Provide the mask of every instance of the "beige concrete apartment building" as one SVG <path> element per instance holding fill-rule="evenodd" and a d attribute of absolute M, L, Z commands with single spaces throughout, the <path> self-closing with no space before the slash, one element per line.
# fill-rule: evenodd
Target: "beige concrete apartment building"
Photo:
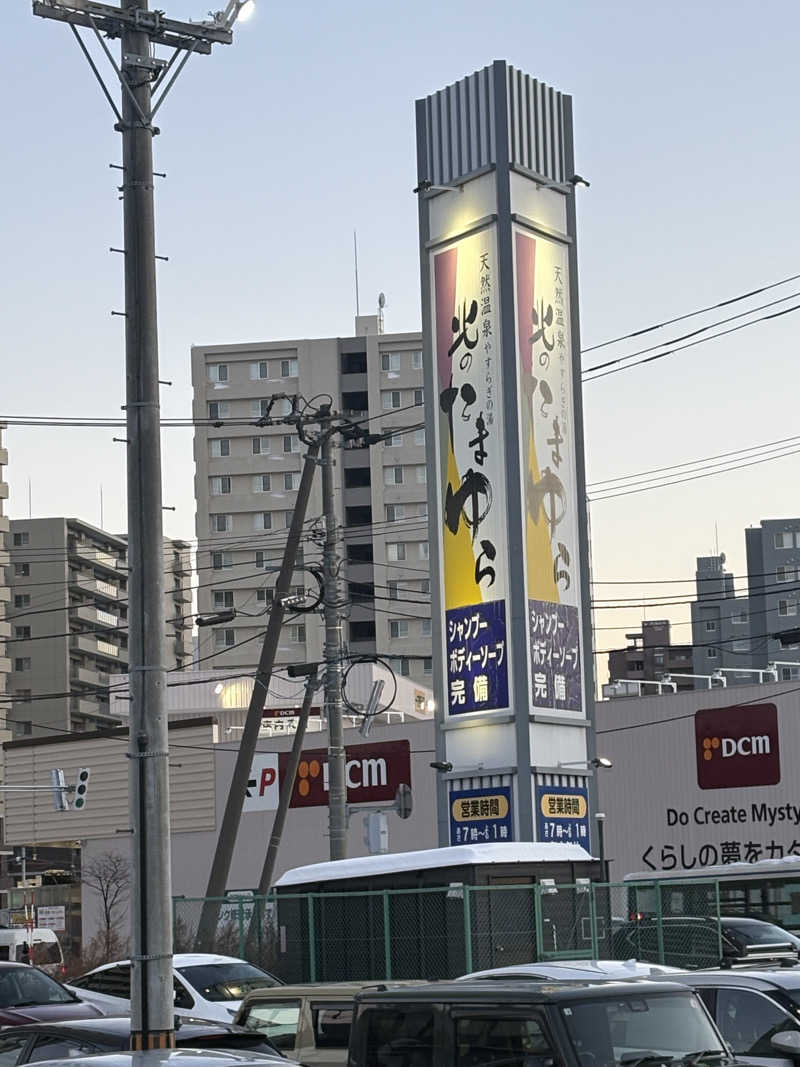
<path fill-rule="evenodd" d="M 128 667 L 127 636 L 127 540 L 75 518 L 14 519 L 10 523 L 10 593 L 8 652 L 10 661 L 9 690 L 13 698 L 10 715 L 15 736 L 95 729 L 116 722 L 109 714 L 108 684 L 110 674 L 124 672 Z M 191 559 L 187 542 L 164 540 L 166 641 L 166 667 L 185 667 L 191 662 Z"/>
<path fill-rule="evenodd" d="M 274 394 L 333 400 L 333 409 L 369 421 L 372 432 L 395 431 L 386 441 L 368 448 L 337 448 L 334 481 L 345 562 L 341 571 L 349 601 L 344 633 L 350 653 L 380 653 L 390 658 L 397 673 L 431 684 L 431 641 L 425 434 L 421 427 L 424 397 L 420 333 L 379 333 L 377 317 L 359 317 L 355 337 L 198 346 L 192 348 L 193 417 L 215 419 L 215 425 L 197 427 L 194 441 L 199 580 L 198 605 L 201 615 L 235 608 L 237 616 L 225 625 L 200 631 L 199 657 L 207 657 L 203 667 L 251 667 L 256 664 L 275 577 L 297 493 L 305 449 L 290 426 L 255 426 Z M 307 614 L 285 624 L 278 663 L 321 660 L 324 635 L 319 614 Z M 306 565 L 321 560 L 320 543 L 321 481 L 317 474 L 309 503 L 302 559 Z M 315 587 L 312 576 L 298 570 L 297 586 Z M 273 417 L 288 409 L 289 401 L 272 408 Z"/>
<path fill-rule="evenodd" d="M 6 642 L 10 634 L 10 623 L 7 618 L 9 601 L 11 594 L 8 583 L 8 568 L 10 560 L 8 545 L 9 520 L 4 513 L 4 507 L 8 494 L 8 486 L 4 479 L 4 469 L 8 461 L 8 454 L 3 442 L 4 425 L 0 424 L 0 714 L 4 718 L 8 709 L 6 699 L 8 674 L 11 668 Z"/>

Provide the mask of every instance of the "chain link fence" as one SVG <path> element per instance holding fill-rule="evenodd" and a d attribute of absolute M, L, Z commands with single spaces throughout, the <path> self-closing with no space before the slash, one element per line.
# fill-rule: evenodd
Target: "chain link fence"
<path fill-rule="evenodd" d="M 426 979 L 452 978 L 473 971 L 545 960 L 595 959 L 631 959 L 688 968 L 717 965 L 722 959 L 719 883 L 712 881 L 616 884 L 586 882 L 567 885 L 546 883 L 485 886 L 456 885 L 419 889 L 269 895 L 233 894 L 219 899 L 215 939 L 203 949 L 249 960 L 289 982 Z M 174 899 L 175 952 L 193 951 L 204 900 L 179 897 Z"/>

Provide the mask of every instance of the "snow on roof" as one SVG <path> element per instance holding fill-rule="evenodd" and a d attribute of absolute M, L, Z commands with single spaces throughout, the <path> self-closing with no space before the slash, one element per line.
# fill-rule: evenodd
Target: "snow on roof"
<path fill-rule="evenodd" d="M 510 842 L 473 845 L 462 845 L 399 853 L 376 855 L 306 865 L 285 872 L 275 884 L 277 888 L 324 881 L 345 880 L 401 872 L 469 865 L 558 862 L 589 862 L 593 857 L 579 845 L 563 843 Z"/>

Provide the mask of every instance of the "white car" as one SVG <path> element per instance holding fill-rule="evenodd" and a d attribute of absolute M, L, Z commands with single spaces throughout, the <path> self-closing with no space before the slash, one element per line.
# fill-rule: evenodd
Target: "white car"
<path fill-rule="evenodd" d="M 620 961 L 616 960 L 586 960 L 566 960 L 562 962 L 544 962 L 514 965 L 481 971 L 462 976 L 459 980 L 472 979 L 526 979 L 545 981 L 629 980 L 636 978 L 656 977 L 673 973 L 681 973 L 679 968 L 633 960 Z"/>
<path fill-rule="evenodd" d="M 241 1004 L 242 999 L 250 990 L 283 984 L 275 976 L 241 959 L 208 953 L 188 953 L 173 955 L 175 1006 L 175 1016 L 229 1023 Z M 71 981 L 67 987 L 83 1000 L 96 1006 L 109 1015 L 118 1015 L 130 1012 L 130 960 L 123 960 L 101 966 Z"/>

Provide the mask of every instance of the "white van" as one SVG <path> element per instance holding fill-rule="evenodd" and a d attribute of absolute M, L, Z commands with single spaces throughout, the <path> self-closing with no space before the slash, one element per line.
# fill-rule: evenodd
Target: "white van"
<path fill-rule="evenodd" d="M 34 928 L 32 931 L 26 928 L 15 927 L 15 928 L 0 929 L 0 961 L 31 963 L 57 978 L 63 973 L 63 956 L 60 943 L 54 930 L 47 928 Z"/>

